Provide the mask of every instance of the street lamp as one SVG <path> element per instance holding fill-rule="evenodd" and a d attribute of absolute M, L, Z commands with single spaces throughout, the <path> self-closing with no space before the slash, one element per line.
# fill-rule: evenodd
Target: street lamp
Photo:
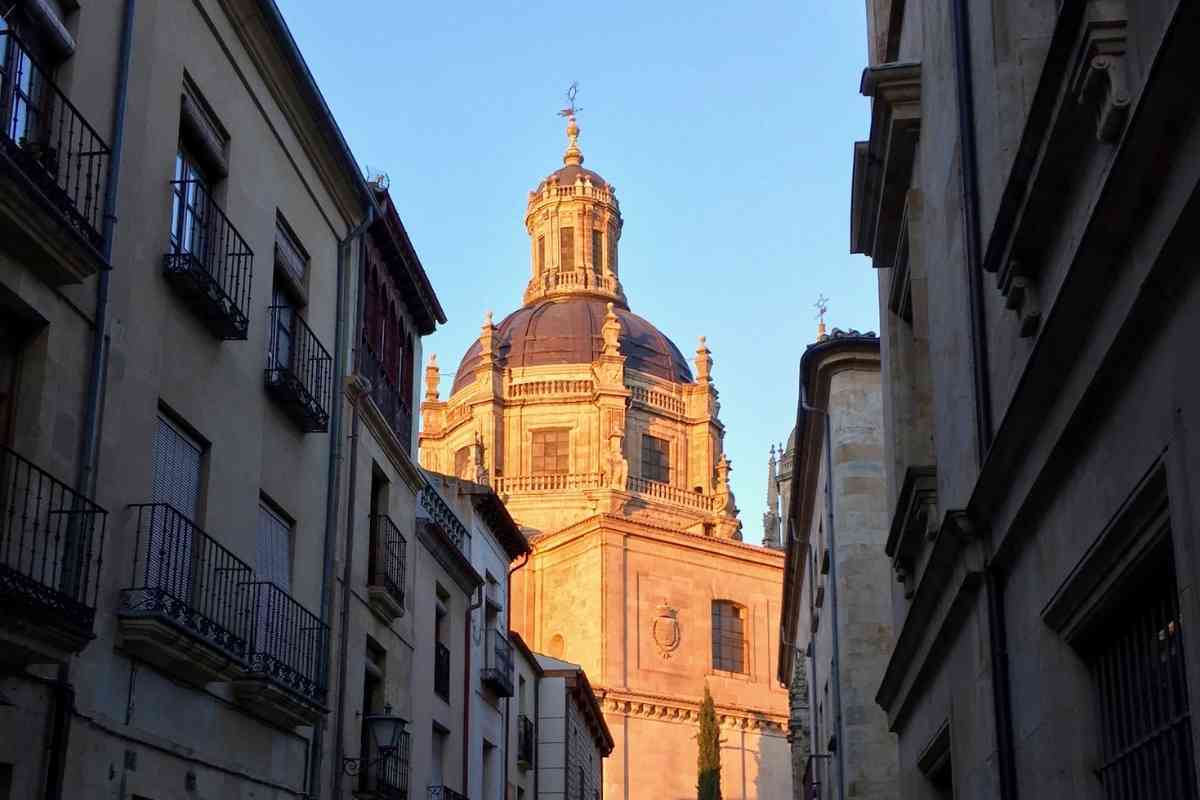
<path fill-rule="evenodd" d="M 363 723 L 368 729 L 379 756 L 374 759 L 343 757 L 343 769 L 346 774 L 352 776 L 358 774 L 361 769 L 383 761 L 395 754 L 398 748 L 401 735 L 407 724 L 407 720 L 392 714 L 392 706 L 385 705 L 383 713 L 366 715 L 363 719 Z"/>

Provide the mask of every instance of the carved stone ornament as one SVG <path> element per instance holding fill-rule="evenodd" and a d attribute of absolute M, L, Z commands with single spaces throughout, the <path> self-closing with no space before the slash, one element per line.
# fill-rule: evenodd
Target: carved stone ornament
<path fill-rule="evenodd" d="M 651 624 L 651 634 L 660 656 L 665 660 L 671 658 L 673 651 L 677 649 L 681 638 L 680 629 L 677 615 L 678 610 L 670 606 L 664 601 L 657 606 L 657 613 Z"/>
<path fill-rule="evenodd" d="M 1072 90 L 1079 104 L 1091 108 L 1096 117 L 1096 138 L 1103 142 L 1113 142 L 1118 139 L 1128 117 L 1131 99 L 1126 73 L 1127 19 L 1124 0 L 1092 0 L 1087 10 L 1081 47 L 1072 80 Z"/>

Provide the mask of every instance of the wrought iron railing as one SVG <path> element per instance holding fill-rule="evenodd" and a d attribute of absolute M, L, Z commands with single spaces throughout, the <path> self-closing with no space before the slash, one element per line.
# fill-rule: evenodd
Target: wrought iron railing
<path fill-rule="evenodd" d="M 310 328 L 290 305 L 270 306 L 270 334 L 265 375 L 267 386 L 305 432 L 327 432 L 333 397 L 333 359 Z"/>
<path fill-rule="evenodd" d="M 513 656 L 512 645 L 500 630 L 493 628 L 487 631 L 485 646 L 484 662 L 481 674 L 481 680 L 492 687 L 499 697 L 511 697 L 513 693 Z"/>
<path fill-rule="evenodd" d="M 5 615 L 23 615 L 34 621 L 68 627 L 87 637 L 92 635 L 102 558 L 107 511 L 8 448 L 0 446 L 0 607 Z"/>
<path fill-rule="evenodd" d="M 428 800 L 468 800 L 467 796 L 444 786 L 438 785 L 428 786 Z"/>
<path fill-rule="evenodd" d="M 526 769 L 532 768 L 535 764 L 535 754 L 536 732 L 534 721 L 524 714 L 518 716 L 517 745 L 517 762 Z"/>
<path fill-rule="evenodd" d="M 443 642 L 436 642 L 435 647 L 434 676 L 434 689 L 436 694 L 444 700 L 449 701 L 450 679 L 450 650 Z"/>
<path fill-rule="evenodd" d="M 404 585 L 406 570 L 406 540 L 397 527 L 386 515 L 375 515 L 372 519 L 373 530 L 372 545 L 373 550 L 371 559 L 369 581 L 371 585 L 384 587 L 402 608 L 404 604 Z"/>
<path fill-rule="evenodd" d="M 412 424 L 412 412 L 398 388 L 393 383 L 385 368 L 373 351 L 366 343 L 362 342 L 359 349 L 359 372 L 371 382 L 370 396 L 396 435 L 403 450 L 407 453 L 411 453 Z"/>
<path fill-rule="evenodd" d="M 433 486 L 426 485 L 420 492 L 420 499 L 422 506 L 429 514 L 432 520 L 464 555 L 469 555 L 469 546 L 470 532 Z"/>
<path fill-rule="evenodd" d="M 323 702 L 326 692 L 325 647 L 329 627 L 274 583 L 260 581 L 245 585 L 250 618 L 249 631 L 249 672 L 264 677 L 314 702 Z"/>
<path fill-rule="evenodd" d="M 120 616 L 129 617 L 154 617 L 177 627 L 240 660 L 247 657 L 247 625 L 249 609 L 245 587 L 254 580 L 253 569 L 168 503 L 131 505 L 137 512 L 137 536 L 134 551 L 132 582 L 121 594 Z"/>
<path fill-rule="evenodd" d="M 252 278 L 253 252 L 224 213 L 217 205 L 203 183 L 197 180 L 172 181 L 173 197 L 172 222 L 169 250 L 164 257 L 164 272 L 214 334 L 222 339 L 245 340 L 248 335 L 248 311 Z"/>
<path fill-rule="evenodd" d="M 411 756 L 411 734 L 406 731 L 401 733 L 396 752 L 379 760 L 363 773 L 362 791 L 384 800 L 408 800 Z"/>
<path fill-rule="evenodd" d="M 0 30 L 0 112 L 3 122 L 0 143 L 7 155 L 91 246 L 99 250 L 103 243 L 102 220 L 111 154 L 110 147 L 32 57 L 20 39 L 10 30 Z"/>

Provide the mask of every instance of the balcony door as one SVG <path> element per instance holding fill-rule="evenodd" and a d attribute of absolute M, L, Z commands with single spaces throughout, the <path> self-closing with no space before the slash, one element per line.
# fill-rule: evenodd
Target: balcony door
<path fill-rule="evenodd" d="M 206 269 L 210 268 L 208 256 L 208 218 L 210 181 L 195 160 L 181 146 L 177 153 L 173 180 L 172 225 L 170 238 L 171 252 L 192 254 Z"/>
<path fill-rule="evenodd" d="M 159 415 L 153 445 L 153 476 L 152 497 L 154 503 L 171 507 L 154 514 L 150 534 L 153 545 L 147 557 L 148 586 L 157 586 L 179 600 L 186 602 L 190 599 L 195 569 L 193 547 L 193 527 L 198 516 L 200 502 L 202 445 L 168 419 Z"/>

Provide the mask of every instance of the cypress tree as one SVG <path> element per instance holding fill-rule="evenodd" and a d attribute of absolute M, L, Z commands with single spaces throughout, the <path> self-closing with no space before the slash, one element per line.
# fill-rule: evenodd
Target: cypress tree
<path fill-rule="evenodd" d="M 698 774 L 697 794 L 698 800 L 721 800 L 720 771 L 720 734 L 713 700 L 707 683 L 700 711 L 698 741 L 698 757 L 697 762 Z"/>

